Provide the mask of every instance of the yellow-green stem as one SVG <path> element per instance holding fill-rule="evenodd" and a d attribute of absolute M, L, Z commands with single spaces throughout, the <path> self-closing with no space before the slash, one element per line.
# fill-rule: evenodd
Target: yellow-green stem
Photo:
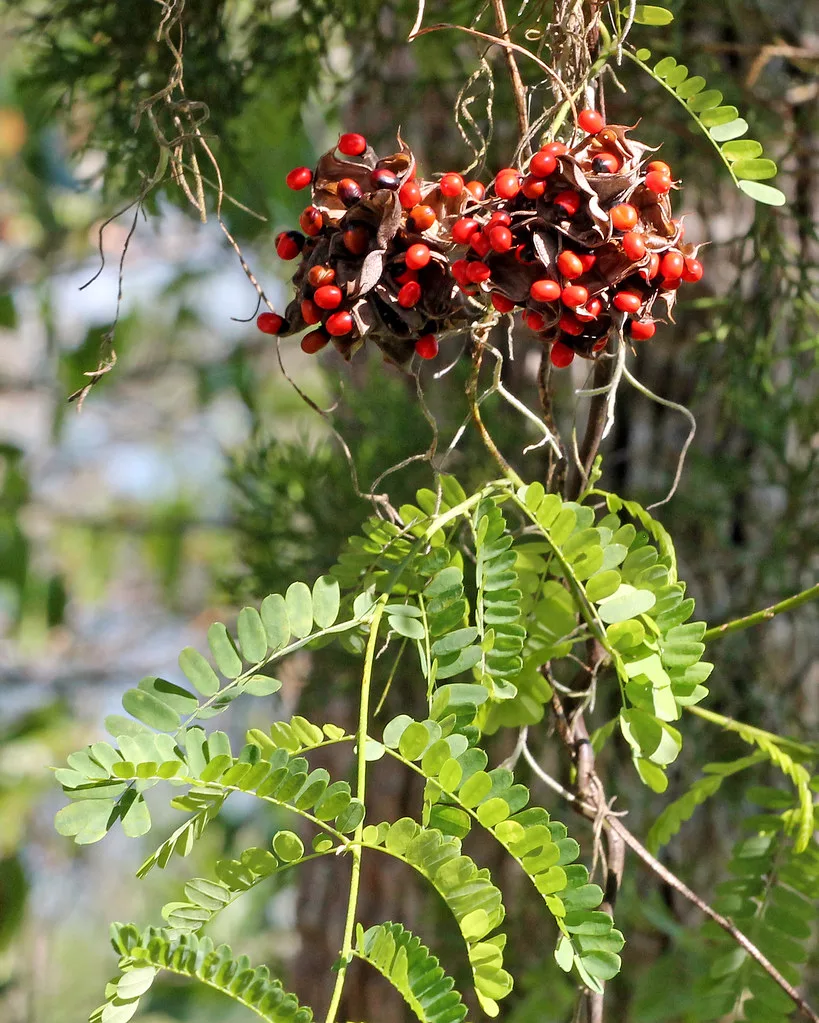
<path fill-rule="evenodd" d="M 772 618 L 778 614 L 792 610 L 812 600 L 819 599 L 819 583 L 778 603 L 743 617 L 709 629 L 705 633 L 703 638 L 705 642 L 719 638 L 724 635 L 749 628 Z"/>
<path fill-rule="evenodd" d="M 359 719 L 356 737 L 357 776 L 356 797 L 365 806 L 367 760 L 366 755 L 371 681 L 379 624 L 388 595 L 384 594 L 378 601 L 373 611 L 362 676 Z M 360 883 L 362 851 L 361 846 L 364 826 L 363 817 L 356 830 L 350 847 L 352 859 L 350 887 L 341 953 L 341 961 L 325 1023 L 335 1023 L 345 981 L 348 964 L 352 956 L 353 937 Z"/>
<path fill-rule="evenodd" d="M 691 705 L 684 708 L 689 712 L 726 730 L 755 736 L 778 746 L 784 750 L 790 751 L 794 755 L 809 758 L 816 758 L 819 747 L 815 744 L 805 744 L 738 721 L 698 705 Z"/>

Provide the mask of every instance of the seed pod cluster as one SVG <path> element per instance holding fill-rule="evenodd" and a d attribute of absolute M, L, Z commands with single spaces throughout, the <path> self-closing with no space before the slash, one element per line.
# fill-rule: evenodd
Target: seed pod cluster
<path fill-rule="evenodd" d="M 283 232 L 276 240 L 277 253 L 284 259 L 301 258 L 293 278 L 297 294 L 281 318 L 267 313 L 259 327 L 269 333 L 290 334 L 313 328 L 302 340 L 302 348 L 313 354 L 332 342 L 347 360 L 369 338 L 392 360 L 402 365 L 415 353 L 432 359 L 438 352 L 437 336 L 441 331 L 468 327 L 472 317 L 451 273 L 449 254 L 454 246 L 451 229 L 474 196 L 459 174 L 444 175 L 440 182 L 418 179 L 413 152 L 399 139 L 399 152 L 380 159 L 360 134 L 341 135 L 337 148 L 321 157 L 314 173 L 307 168 L 295 168 L 288 176 L 288 185 L 297 190 L 312 186 L 311 202 L 300 215 L 300 232 Z"/>
<path fill-rule="evenodd" d="M 650 148 L 628 137 L 629 127 L 605 124 L 597 111 L 583 111 L 577 121 L 583 135 L 574 147 L 551 141 L 533 155 L 526 169 L 504 168 L 487 189 L 450 171 L 437 182 L 416 179 L 413 153 L 399 140 L 400 152 L 380 160 L 360 135 L 342 135 L 337 150 L 322 157 L 315 172 L 297 167 L 287 177 L 292 188 L 313 187 L 312 201 L 299 220 L 303 232 L 284 232 L 276 241 L 282 258 L 302 258 L 293 280 L 298 292 L 283 318 L 263 313 L 258 326 L 270 333 L 292 333 L 314 326 L 301 342 L 305 351 L 317 351 L 331 341 L 348 358 L 368 337 L 399 365 L 415 352 L 427 359 L 437 354 L 437 332 L 468 327 L 480 319 L 488 302 L 501 314 L 522 310 L 524 322 L 548 349 L 554 366 L 568 366 L 576 355 L 595 359 L 613 333 L 640 342 L 655 335 L 654 304 L 661 299 L 669 316 L 680 284 L 703 277 L 696 246 L 683 242 L 684 224 L 672 218 L 670 193 L 676 186 L 668 164 L 650 159 Z"/>

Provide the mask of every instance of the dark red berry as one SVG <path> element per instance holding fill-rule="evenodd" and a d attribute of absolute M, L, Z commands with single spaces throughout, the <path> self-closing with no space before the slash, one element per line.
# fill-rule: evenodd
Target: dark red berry
<path fill-rule="evenodd" d="M 571 280 L 581 276 L 584 271 L 583 264 L 580 258 L 576 253 L 567 250 L 563 250 L 559 255 L 557 259 L 557 267 L 566 279 Z"/>
<path fill-rule="evenodd" d="M 338 311 L 331 314 L 327 319 L 325 323 L 325 328 L 330 335 L 336 337 L 345 335 L 351 332 L 353 327 L 353 319 L 350 313 L 346 311 Z"/>
<path fill-rule="evenodd" d="M 405 256 L 406 266 L 411 269 L 421 269 L 430 262 L 431 254 L 429 247 L 422 243 L 411 245 L 407 250 Z"/>
<path fill-rule="evenodd" d="M 267 334 L 274 335 L 279 335 L 286 326 L 285 320 L 280 315 L 269 312 L 263 312 L 257 318 L 256 323 L 259 330 Z"/>
<path fill-rule="evenodd" d="M 670 191 L 672 184 L 671 178 L 657 171 L 651 171 L 646 175 L 645 182 L 646 187 L 656 194 L 661 195 L 665 194 Z"/>
<path fill-rule="evenodd" d="M 345 133 L 340 136 L 337 149 L 344 155 L 356 157 L 364 153 L 367 147 L 367 143 L 366 139 L 363 135 L 356 133 Z"/>
<path fill-rule="evenodd" d="M 488 223 L 488 228 L 496 226 L 510 226 L 512 222 L 511 216 L 505 211 L 497 211 L 492 214 Z"/>
<path fill-rule="evenodd" d="M 494 180 L 494 187 L 496 195 L 502 198 L 511 199 L 515 197 L 520 190 L 521 176 L 518 171 L 511 168 L 507 168 L 498 172 Z"/>
<path fill-rule="evenodd" d="M 311 299 L 303 299 L 300 304 L 302 318 L 307 325 L 314 325 L 321 321 L 322 314 L 320 309 Z"/>
<path fill-rule="evenodd" d="M 674 249 L 665 253 L 661 259 L 659 267 L 660 272 L 665 279 L 675 279 L 681 277 L 684 269 L 685 264 L 683 255 Z"/>
<path fill-rule="evenodd" d="M 531 175 L 527 175 L 521 183 L 520 190 L 525 197 L 532 200 L 538 199 L 545 193 L 546 187 L 546 181 Z"/>
<path fill-rule="evenodd" d="M 596 155 L 592 160 L 592 170 L 597 174 L 609 174 L 616 173 L 620 167 L 620 162 L 614 154 L 604 152 Z"/>
<path fill-rule="evenodd" d="M 601 131 L 605 125 L 604 119 L 599 112 L 592 110 L 584 110 L 578 116 L 578 124 L 580 128 L 590 134 L 595 134 Z"/>
<path fill-rule="evenodd" d="M 500 313 L 506 313 L 510 312 L 515 308 L 516 304 L 515 302 L 498 292 L 493 292 L 490 297 L 490 300 L 494 308 Z"/>
<path fill-rule="evenodd" d="M 543 316 L 539 313 L 535 311 L 527 311 L 523 317 L 524 322 L 533 332 L 538 332 L 544 329 L 545 323 Z"/>
<path fill-rule="evenodd" d="M 304 235 L 295 231 L 281 232 L 276 238 L 275 243 L 277 253 L 279 257 L 285 260 L 291 260 L 297 258 L 300 254 L 303 248 L 305 241 Z"/>
<path fill-rule="evenodd" d="M 629 325 L 629 333 L 632 339 L 640 341 L 647 340 L 654 336 L 656 330 L 656 326 L 654 322 L 649 320 L 632 320 Z"/>
<path fill-rule="evenodd" d="M 472 236 L 479 228 L 478 222 L 472 218 L 463 218 L 455 222 L 452 228 L 452 236 L 454 243 L 461 245 L 468 244 Z"/>
<path fill-rule="evenodd" d="M 552 201 L 556 205 L 561 206 L 565 211 L 568 216 L 574 216 L 578 211 L 580 207 L 580 197 L 578 193 L 572 190 L 566 190 L 558 194 Z"/>
<path fill-rule="evenodd" d="M 418 204 L 421 198 L 421 190 L 419 185 L 413 180 L 409 180 L 402 185 L 398 192 L 399 200 L 403 208 L 409 209 Z"/>
<path fill-rule="evenodd" d="M 575 316 L 582 322 L 589 322 L 597 318 L 602 310 L 602 301 L 596 296 L 589 299 L 585 306 L 585 312 L 576 311 Z"/>
<path fill-rule="evenodd" d="M 310 185 L 313 179 L 312 171 L 307 167 L 297 167 L 290 171 L 287 175 L 285 180 L 288 187 L 293 190 L 300 190 Z"/>
<path fill-rule="evenodd" d="M 398 304 L 404 308 L 411 308 L 418 302 L 422 294 L 422 289 L 420 285 L 417 281 L 409 281 L 402 286 L 399 291 L 397 297 Z"/>
<path fill-rule="evenodd" d="M 299 218 L 299 223 L 302 230 L 306 235 L 313 237 L 320 233 L 324 225 L 324 219 L 321 210 L 314 206 L 307 206 Z"/>
<path fill-rule="evenodd" d="M 479 181 L 474 180 L 466 183 L 465 188 L 472 194 L 475 199 L 479 201 L 484 198 L 486 190 L 485 186 Z"/>
<path fill-rule="evenodd" d="M 491 229 L 488 236 L 492 249 L 496 252 L 500 253 L 507 252 L 512 247 L 513 239 L 512 233 L 507 227 L 499 225 Z"/>
<path fill-rule="evenodd" d="M 458 283 L 462 285 L 467 284 L 469 280 L 468 275 L 468 271 L 469 263 L 464 259 L 457 259 L 451 266 L 452 273 Z"/>
<path fill-rule="evenodd" d="M 553 141 L 542 146 L 539 152 L 557 157 L 566 154 L 568 151 L 568 147 L 563 143 L 559 141 Z"/>
<path fill-rule="evenodd" d="M 581 263 L 584 273 L 589 272 L 596 262 L 597 256 L 592 253 L 579 253 L 578 257 Z"/>
<path fill-rule="evenodd" d="M 571 364 L 575 356 L 575 352 L 570 348 L 559 341 L 555 341 L 552 345 L 550 352 L 550 360 L 556 368 L 566 368 Z"/>
<path fill-rule="evenodd" d="M 434 225 L 437 219 L 435 211 L 430 205 L 416 205 L 410 212 L 409 217 L 410 225 L 414 231 L 421 232 L 427 230 Z"/>
<path fill-rule="evenodd" d="M 692 257 L 685 257 L 684 264 L 684 268 L 682 274 L 682 279 L 687 282 L 696 282 L 702 279 L 704 271 L 702 263 L 698 260 Z"/>
<path fill-rule="evenodd" d="M 572 309 L 585 304 L 589 297 L 587 289 L 579 285 L 569 285 L 564 287 L 561 293 L 561 299 L 564 304 Z"/>
<path fill-rule="evenodd" d="M 453 172 L 444 175 L 439 182 L 439 188 L 442 195 L 450 197 L 460 196 L 465 188 L 464 181 L 461 175 Z"/>
<path fill-rule="evenodd" d="M 436 338 L 432 333 L 419 337 L 415 344 L 415 351 L 421 359 L 429 360 L 435 358 L 438 353 L 438 343 Z"/>
<path fill-rule="evenodd" d="M 342 301 L 343 295 L 341 289 L 334 285 L 325 285 L 318 288 L 314 293 L 313 300 L 318 307 L 324 310 L 332 310 L 338 308 Z"/>
<path fill-rule="evenodd" d="M 355 180 L 348 178 L 342 178 L 337 185 L 337 194 L 340 200 L 348 207 L 354 205 L 361 200 L 363 193 L 361 188 Z"/>
<path fill-rule="evenodd" d="M 363 255 L 369 247 L 370 238 L 368 230 L 362 226 L 358 226 L 347 229 L 342 236 L 343 242 L 348 251 L 354 255 Z"/>
<path fill-rule="evenodd" d="M 564 313 L 560 318 L 558 324 L 561 330 L 570 335 L 575 336 L 582 334 L 584 329 L 583 325 L 573 313 Z"/>
<path fill-rule="evenodd" d="M 331 267 L 320 265 L 316 265 L 311 267 L 307 274 L 307 283 L 314 288 L 333 283 L 335 279 L 335 270 Z"/>
<path fill-rule="evenodd" d="M 537 178 L 545 178 L 554 172 L 557 166 L 556 158 L 553 154 L 545 152 L 541 150 L 532 157 L 529 166 L 529 173 Z"/>
<path fill-rule="evenodd" d="M 417 271 L 410 269 L 406 269 L 399 275 L 395 279 L 399 285 L 403 285 L 412 281 L 417 281 Z"/>
<path fill-rule="evenodd" d="M 628 231 L 635 227 L 639 219 L 639 214 L 635 207 L 624 202 L 613 207 L 610 212 L 610 217 L 612 225 L 616 230 Z"/>
<path fill-rule="evenodd" d="M 306 334 L 302 339 L 300 345 L 302 350 L 308 354 L 315 354 L 325 347 L 329 342 L 329 338 L 323 330 L 317 329 Z"/>
<path fill-rule="evenodd" d="M 485 257 L 491 249 L 491 243 L 488 236 L 485 232 L 477 231 L 470 237 L 470 246 L 476 253 L 481 258 Z"/>
<path fill-rule="evenodd" d="M 628 232 L 623 236 L 622 241 L 624 252 L 628 258 L 635 262 L 639 261 L 644 257 L 646 250 L 645 242 L 641 235 L 634 232 Z"/>
<path fill-rule="evenodd" d="M 400 181 L 397 175 L 387 168 L 376 168 L 371 174 L 370 179 L 373 190 L 377 190 L 384 189 L 394 191 L 400 187 Z"/>
<path fill-rule="evenodd" d="M 625 290 L 616 292 L 613 299 L 613 304 L 618 310 L 629 313 L 634 313 L 638 311 L 642 304 L 642 298 L 638 293 Z"/>
<path fill-rule="evenodd" d="M 467 274 L 468 280 L 474 283 L 479 283 L 488 280 L 491 276 L 491 268 L 481 261 L 474 261 L 469 264 Z"/>
<path fill-rule="evenodd" d="M 530 295 L 533 300 L 539 302 L 553 302 L 558 300 L 561 293 L 561 286 L 557 281 L 546 279 L 534 281 L 530 288 Z"/>

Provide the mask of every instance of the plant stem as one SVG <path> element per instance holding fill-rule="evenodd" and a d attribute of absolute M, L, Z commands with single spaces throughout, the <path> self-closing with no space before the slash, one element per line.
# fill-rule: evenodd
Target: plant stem
<path fill-rule="evenodd" d="M 689 712 L 726 730 L 733 731 L 741 735 L 744 733 L 772 743 L 797 755 L 808 758 L 815 758 L 819 749 L 817 745 L 804 744 L 738 721 L 697 705 L 691 705 L 684 708 Z"/>
<path fill-rule="evenodd" d="M 770 619 L 780 613 L 792 610 L 812 600 L 819 599 L 819 583 L 799 593 L 761 610 L 712 628 L 706 631 L 703 638 L 706 642 L 713 639 L 754 626 Z"/>
<path fill-rule="evenodd" d="M 592 389 L 599 392 L 593 396 L 589 410 L 585 434 L 580 453 L 580 465 L 572 463 L 569 467 L 565 493 L 566 500 L 576 500 L 586 486 L 593 463 L 603 438 L 608 414 L 609 393 L 605 386 L 612 383 L 616 365 L 615 359 L 598 360 L 595 364 Z"/>
<path fill-rule="evenodd" d="M 819 1023 L 819 1016 L 798 991 L 732 921 L 715 910 L 648 851 L 617 816 L 607 812 L 602 822 L 606 832 L 613 832 L 656 874 L 666 883 L 699 909 L 732 937 L 737 943 L 771 978 L 793 1001 L 803 1014 L 814 1023 Z M 594 819 L 600 811 L 600 806 L 590 806 L 575 794 L 567 791 L 550 777 L 524 747 L 524 754 L 535 775 L 551 787 L 561 792 L 583 815 Z M 558 734 L 566 741 L 572 741 L 572 736 L 563 736 L 559 727 Z"/>
<path fill-rule="evenodd" d="M 525 144 L 529 132 L 529 128 L 525 90 L 515 56 L 514 51 L 510 48 L 504 48 L 504 54 L 510 76 L 515 104 L 521 144 Z M 511 40 L 506 13 L 503 0 L 492 0 L 492 5 L 499 34 L 508 44 Z"/>
<path fill-rule="evenodd" d="M 340 957 L 341 961 L 326 1018 L 324 1023 L 335 1023 L 344 985 L 348 965 L 351 958 L 358 896 L 360 884 L 364 819 L 362 818 L 354 833 L 351 845 L 352 864 L 349 897 Z M 356 798 L 365 805 L 367 761 L 365 753 L 367 738 L 371 681 L 379 624 L 388 595 L 384 594 L 377 602 L 371 622 L 362 676 L 359 719 L 356 735 L 357 782 L 356 787 Z"/>
<path fill-rule="evenodd" d="M 618 818 L 608 817 L 605 822 L 605 827 L 616 832 L 629 847 L 664 881 L 683 896 L 730 935 L 737 943 L 770 977 L 793 1001 L 805 1017 L 815 1023 L 819 1023 L 819 1016 L 798 991 L 731 920 L 716 911 L 681 880 L 654 857 L 625 826 Z"/>

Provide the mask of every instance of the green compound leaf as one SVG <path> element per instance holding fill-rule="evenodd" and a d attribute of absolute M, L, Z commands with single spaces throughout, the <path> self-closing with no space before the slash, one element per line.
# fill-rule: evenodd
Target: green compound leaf
<path fill-rule="evenodd" d="M 191 647 L 187 647 L 180 653 L 178 661 L 180 668 L 199 693 L 206 697 L 212 696 L 219 690 L 220 686 L 218 677 L 209 663 L 200 652 Z"/>
<path fill-rule="evenodd" d="M 295 996 L 288 994 L 277 979 L 271 977 L 267 966 L 252 967 L 247 956 L 235 957 L 228 945 L 215 946 L 210 938 L 163 928 L 148 928 L 142 932 L 132 925 L 113 924 L 112 929 L 112 944 L 121 957 L 119 965 L 123 975 L 107 988 L 108 1000 L 91 1014 L 89 1023 L 123 1023 L 137 1011 L 140 999 L 149 989 L 159 971 L 163 970 L 198 981 L 220 992 L 249 1009 L 268 1023 L 311 1023 L 313 1015 L 309 1008 L 301 1006 Z"/>
<path fill-rule="evenodd" d="M 268 644 L 272 650 L 278 650 L 289 642 L 291 635 L 291 631 L 285 598 L 280 594 L 270 594 L 262 602 L 260 611 L 266 634 Z"/>
<path fill-rule="evenodd" d="M 777 188 L 759 183 L 755 181 L 740 181 L 739 184 L 740 189 L 751 198 L 760 203 L 775 206 L 782 206 L 787 202 L 787 198 L 783 192 Z"/>
<path fill-rule="evenodd" d="M 652 825 L 646 838 L 646 846 L 654 855 L 677 834 L 684 823 L 691 819 L 697 808 L 719 790 L 725 778 L 751 767 L 767 759 L 765 754 L 761 751 L 731 762 L 706 764 L 703 768 L 705 776 L 697 780 L 685 794 L 666 807 L 660 814 Z"/>
<path fill-rule="evenodd" d="M 488 870 L 478 868 L 471 858 L 463 854 L 460 841 L 433 828 L 424 828 L 410 818 L 404 818 L 392 824 L 374 827 L 366 833 L 374 848 L 381 848 L 411 866 L 428 880 L 444 900 L 455 918 L 467 947 L 475 991 L 482 1008 L 491 1018 L 499 1014 L 498 1001 L 512 990 L 512 978 L 503 968 L 502 948 L 505 943 L 504 935 L 488 936 L 498 927 L 505 915 L 500 892 L 490 879 Z"/>
<path fill-rule="evenodd" d="M 421 757 L 421 769 L 428 781 L 425 794 L 425 821 L 457 840 L 468 835 L 474 820 L 486 828 L 525 872 L 564 934 L 568 933 L 564 920 L 569 920 L 573 929 L 569 944 L 568 971 L 576 967 L 585 982 L 599 985 L 604 977 L 595 977 L 596 962 L 583 966 L 581 960 L 590 948 L 582 943 L 595 937 L 612 945 L 605 950 L 617 952 L 624 942 L 608 914 L 594 912 L 604 897 L 599 886 L 589 884 L 586 867 L 573 861 L 580 855 L 579 844 L 568 836 L 566 827 L 539 807 L 525 808 L 530 796 L 525 786 L 515 783 L 511 772 L 501 767 L 487 772 L 487 755 L 478 748 L 452 749 L 452 756 L 445 760 L 447 745 L 459 736 L 452 735 L 433 744 Z M 379 837 L 398 854 L 403 854 L 417 834 L 414 823 L 407 819 Z M 470 914 L 460 921 L 466 940 L 482 940 L 489 923 L 472 906 Z M 405 718 L 400 722 L 403 738 L 415 724 L 430 725 Z"/>
<path fill-rule="evenodd" d="M 662 26 L 670 24 L 674 19 L 673 13 L 665 8 L 654 6 L 639 4 L 635 6 L 634 15 L 634 23 L 651 26 Z"/>
<path fill-rule="evenodd" d="M 735 845 L 728 867 L 729 877 L 718 886 L 714 908 L 734 921 L 763 954 L 769 957 L 794 987 L 800 988 L 809 959 L 807 943 L 810 939 L 816 916 L 815 907 L 819 892 L 819 846 L 814 839 L 802 853 L 798 852 L 788 828 L 786 811 L 780 816 L 770 812 L 749 817 L 745 823 L 748 834 Z M 756 1023 L 776 1023 L 793 1015 L 794 1003 L 758 964 L 712 924 L 703 927 L 697 940 L 706 942 L 711 969 L 700 974 L 695 982 L 694 995 L 698 1002 L 709 1006 L 709 1019 L 723 1018 L 742 1000 L 742 1019 Z M 765 791 L 751 790 L 754 796 L 760 795 L 767 810 L 782 809 L 781 799 L 767 800 Z"/>
<path fill-rule="evenodd" d="M 709 129 L 710 136 L 718 143 L 739 138 L 748 131 L 749 127 L 748 122 L 740 116 L 730 121 L 721 125 L 717 125 Z M 735 165 L 731 171 L 736 175 L 737 173 Z"/>
<path fill-rule="evenodd" d="M 600 602 L 599 609 L 600 619 L 607 624 L 613 624 L 633 618 L 652 609 L 656 603 L 656 596 L 649 590 L 638 589 L 623 582 L 613 594 Z"/>
<path fill-rule="evenodd" d="M 313 621 L 313 611 L 311 591 L 305 583 L 299 581 L 291 584 L 285 594 L 285 603 L 292 633 L 298 638 L 303 638 L 309 635 L 312 629 Z"/>
<path fill-rule="evenodd" d="M 762 155 L 763 150 L 762 144 L 754 140 L 740 140 L 727 143 L 722 147 L 723 155 L 728 159 L 733 161 L 740 160 L 752 160 Z"/>
<path fill-rule="evenodd" d="M 242 662 L 224 624 L 216 622 L 208 628 L 208 642 L 215 661 L 221 673 L 228 679 L 235 679 L 240 675 L 242 668 Z"/>
<path fill-rule="evenodd" d="M 152 693 L 141 689 L 131 689 L 124 694 L 122 700 L 123 708 L 136 719 L 160 731 L 173 731 L 179 727 L 181 720 L 179 713 L 172 707 Z"/>
<path fill-rule="evenodd" d="M 421 1023 L 459 1023 L 467 1016 L 467 1010 L 454 986 L 454 981 L 446 975 L 438 960 L 420 940 L 399 924 L 389 922 L 372 927 L 365 931 L 358 924 L 354 955 L 367 962 L 381 973 L 401 995 Z"/>
<path fill-rule="evenodd" d="M 778 171 L 774 160 L 762 157 L 762 145 L 754 140 L 736 141 L 748 131 L 748 124 L 731 105 L 722 106 L 723 94 L 718 90 L 705 89 L 705 81 L 700 75 L 688 77 L 688 68 L 679 64 L 673 56 L 665 56 L 652 67 L 647 63 L 651 56 L 647 49 L 631 50 L 627 48 L 623 51 L 683 106 L 717 151 L 733 181 L 742 192 L 757 202 L 774 206 L 784 205 L 786 196 L 779 189 L 756 184 L 761 180 L 774 177 Z M 635 16 L 637 23 L 660 25 L 661 21 L 642 22 Z M 662 8 L 648 8 L 653 12 Z"/>
<path fill-rule="evenodd" d="M 338 617 L 340 609 L 340 589 L 338 581 L 328 576 L 320 576 L 314 583 L 312 593 L 313 616 L 316 626 L 321 629 L 329 628 L 334 624 Z"/>
<path fill-rule="evenodd" d="M 273 850 L 276 854 L 283 862 L 288 863 L 296 862 L 302 858 L 304 854 L 304 847 L 302 841 L 294 832 L 286 831 L 280 831 L 273 837 Z"/>
<path fill-rule="evenodd" d="M 248 663 L 260 663 L 266 657 L 268 649 L 267 638 L 260 614 L 255 608 L 245 607 L 239 613 L 237 624 L 238 642 L 244 658 Z"/>

